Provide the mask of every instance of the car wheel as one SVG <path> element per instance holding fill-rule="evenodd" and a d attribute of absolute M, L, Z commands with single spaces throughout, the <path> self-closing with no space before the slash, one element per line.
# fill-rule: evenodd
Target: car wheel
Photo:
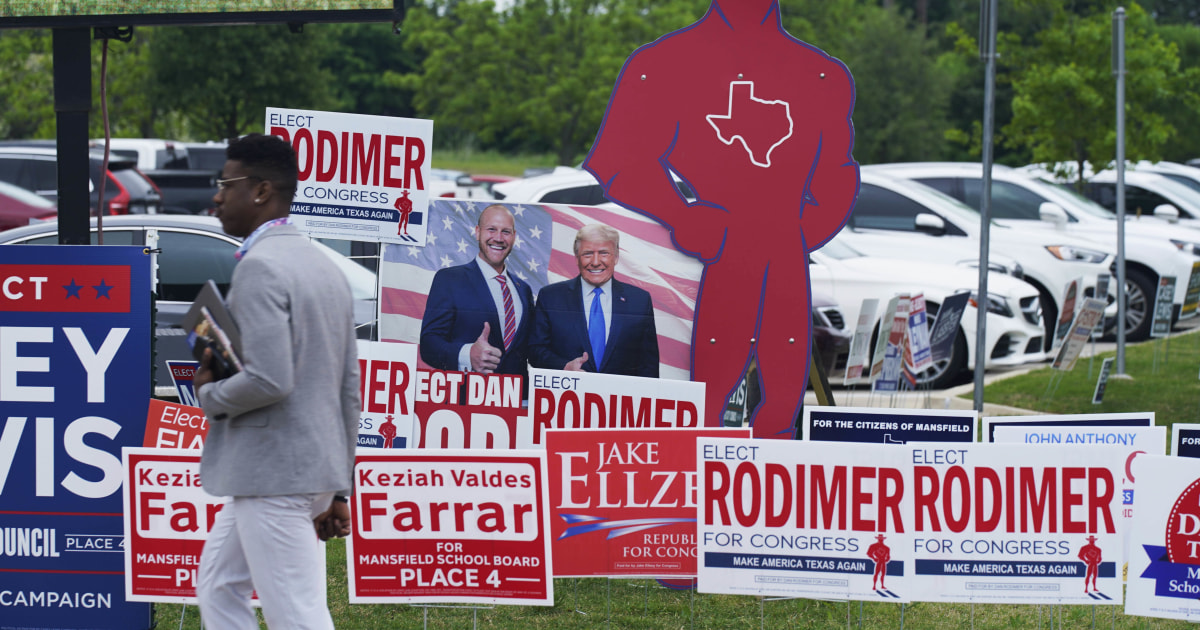
<path fill-rule="evenodd" d="M 926 386 L 932 389 L 944 389 L 956 383 L 966 366 L 967 358 L 967 347 L 965 337 L 960 327 L 955 336 L 955 340 L 949 357 L 935 362 L 932 367 L 922 372 L 917 379 L 919 385 Z M 940 307 L 937 303 L 926 302 L 928 328 L 932 330 Z"/>
<path fill-rule="evenodd" d="M 1044 330 L 1043 343 L 1043 350 L 1047 352 L 1051 351 L 1056 341 L 1055 337 L 1058 321 L 1058 309 L 1057 302 L 1049 292 L 1038 286 L 1039 294 L 1039 298 L 1042 310 L 1042 318 Z"/>
<path fill-rule="evenodd" d="M 1125 329 L 1127 339 L 1133 341 L 1141 341 L 1149 338 L 1151 329 L 1153 309 L 1153 303 L 1155 296 L 1156 284 L 1149 275 L 1137 269 L 1126 269 L 1127 278 L 1125 292 L 1126 301 L 1125 316 Z"/>

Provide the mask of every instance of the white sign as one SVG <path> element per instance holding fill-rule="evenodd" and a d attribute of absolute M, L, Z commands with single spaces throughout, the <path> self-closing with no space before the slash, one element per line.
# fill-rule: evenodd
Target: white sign
<path fill-rule="evenodd" d="M 428 223 L 429 186 L 431 174 L 433 121 L 426 120 L 267 107 L 265 121 L 266 133 L 281 137 L 294 147 L 298 160 L 298 185 L 291 209 L 291 217 L 300 230 L 313 237 L 317 237 L 425 246 Z"/>
<path fill-rule="evenodd" d="M 1135 462 L 1137 509 L 1132 525 L 1127 592 L 1125 614 L 1190 620 L 1194 622 L 1200 620 L 1200 459 L 1160 456 L 1141 456 Z"/>
<path fill-rule="evenodd" d="M 1053 369 L 1069 371 L 1073 368 L 1081 352 L 1096 326 L 1102 321 L 1105 302 L 1094 298 L 1087 298 L 1084 302 L 1083 307 L 1078 310 L 1055 359 L 1052 365 Z"/>
<path fill-rule="evenodd" d="M 359 447 L 401 448 L 412 445 L 416 385 L 417 348 L 415 344 L 357 340 L 360 381 L 361 407 L 357 442 Z"/>
<path fill-rule="evenodd" d="M 860 381 L 864 370 L 867 357 L 868 346 L 878 308 L 878 299 L 872 298 L 865 298 L 862 303 L 851 343 L 846 365 L 845 380 L 846 385 L 854 384 Z"/>
<path fill-rule="evenodd" d="M 932 367 L 931 349 L 924 294 L 916 294 L 912 299 L 908 319 L 908 327 L 907 331 L 909 343 L 905 359 L 911 359 L 907 366 L 913 374 L 918 374 L 928 367 Z"/>

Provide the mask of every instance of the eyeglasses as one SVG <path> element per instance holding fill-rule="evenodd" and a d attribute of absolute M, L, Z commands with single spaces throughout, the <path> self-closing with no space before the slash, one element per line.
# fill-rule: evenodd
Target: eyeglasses
<path fill-rule="evenodd" d="M 223 191 L 229 188 L 231 183 L 247 179 L 254 179 L 260 181 L 265 180 L 261 177 L 251 175 L 225 179 L 217 177 L 212 177 L 212 185 Z"/>

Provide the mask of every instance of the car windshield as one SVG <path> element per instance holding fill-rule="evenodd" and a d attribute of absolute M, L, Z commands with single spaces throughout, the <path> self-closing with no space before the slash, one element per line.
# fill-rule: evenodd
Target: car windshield
<path fill-rule="evenodd" d="M 1197 193 L 1200 193 L 1200 181 L 1189 176 L 1171 172 L 1160 171 L 1159 174 L 1171 180 L 1189 188 Z"/>
<path fill-rule="evenodd" d="M 1069 211 L 1078 211 L 1094 217 L 1110 220 L 1115 220 L 1114 215 L 1102 206 L 1079 193 L 1069 184 L 1060 184 L 1041 178 L 1034 178 L 1039 183 L 1038 192 L 1043 194 Z"/>
<path fill-rule="evenodd" d="M 344 275 L 351 289 L 353 298 L 357 300 L 374 300 L 377 281 L 376 274 L 351 260 L 329 247 L 313 240 L 313 244 L 330 258 Z"/>

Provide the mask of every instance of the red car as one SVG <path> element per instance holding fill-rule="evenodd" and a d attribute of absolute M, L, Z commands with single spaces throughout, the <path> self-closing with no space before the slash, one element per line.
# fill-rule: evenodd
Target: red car
<path fill-rule="evenodd" d="M 56 205 L 36 194 L 11 184 L 0 181 L 0 231 L 6 230 L 36 222 L 57 219 Z"/>

